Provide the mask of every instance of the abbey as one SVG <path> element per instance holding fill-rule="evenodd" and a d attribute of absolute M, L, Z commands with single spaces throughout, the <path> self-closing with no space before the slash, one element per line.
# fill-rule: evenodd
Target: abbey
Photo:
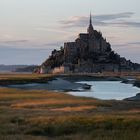
<path fill-rule="evenodd" d="M 57 51 L 57 50 L 52 51 L 52 53 L 50 57 L 41 65 L 39 69 L 39 73 L 84 73 L 101 72 L 108 71 L 112 72 L 125 71 L 136 71 L 140 69 L 140 65 L 138 64 L 133 63 L 129 60 L 127 60 L 119 55 L 113 51 L 109 42 L 108 43 L 104 37 L 103 39 L 102 33 L 97 31 L 93 28 L 92 21 L 92 17 L 90 13 L 90 18 L 89 25 L 87 31 L 87 33 L 81 33 L 79 34 L 77 39 L 73 42 L 68 42 L 64 43 L 64 47 L 61 47 L 61 49 Z"/>
<path fill-rule="evenodd" d="M 66 62 L 70 62 L 73 61 L 74 57 L 76 57 L 79 52 L 80 58 L 86 57 L 87 54 L 95 53 L 102 54 L 100 53 L 105 54 L 111 49 L 110 46 L 110 45 L 107 41 L 106 43 L 106 39 L 103 38 L 101 33 L 96 31 L 96 29 L 95 31 L 92 25 L 92 21 L 91 16 L 90 14 L 90 22 L 89 26 L 87 30 L 87 33 L 80 33 L 78 37 L 75 41 L 76 42 L 70 42 L 64 43 L 64 53 Z"/>
<path fill-rule="evenodd" d="M 80 33 L 78 37 L 75 41 L 76 42 L 70 42 L 64 43 L 64 50 L 65 62 L 68 63 L 72 62 L 75 58 L 76 60 L 77 55 L 79 56 L 79 60 L 82 61 L 84 61 L 81 59 L 87 60 L 89 58 L 90 60 L 89 56 L 91 56 L 91 61 L 95 61 L 93 57 L 98 54 L 98 55 L 105 54 L 103 55 L 108 55 L 108 53 L 111 49 L 110 45 L 107 41 L 106 43 L 106 39 L 103 38 L 101 33 L 96 31 L 93 27 L 92 24 L 92 19 L 90 14 L 90 22 L 89 26 L 87 30 L 87 33 Z"/>

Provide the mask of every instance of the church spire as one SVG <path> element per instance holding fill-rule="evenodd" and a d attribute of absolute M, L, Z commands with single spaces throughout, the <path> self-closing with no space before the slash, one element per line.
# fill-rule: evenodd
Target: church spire
<path fill-rule="evenodd" d="M 92 16 L 90 11 L 90 25 L 92 25 Z"/>
<path fill-rule="evenodd" d="M 90 34 L 88 35 L 92 35 L 94 31 L 94 29 L 92 23 L 92 15 L 90 11 L 90 19 L 89 26 L 87 32 Z"/>

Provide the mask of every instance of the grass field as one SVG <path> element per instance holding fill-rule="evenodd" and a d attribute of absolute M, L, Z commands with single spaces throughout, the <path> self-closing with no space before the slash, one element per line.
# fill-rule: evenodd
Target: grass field
<path fill-rule="evenodd" d="M 39 74 L 41 75 L 37 74 L 12 74 L 8 73 L 10 74 L 0 74 L 0 85 L 4 85 L 4 86 L 12 84 L 22 84 L 37 83 L 35 82 L 40 83 L 47 83 L 48 80 L 52 80 L 54 76 L 55 75 L 49 74 Z"/>
<path fill-rule="evenodd" d="M 111 100 L 109 101 L 104 101 L 91 98 L 77 97 L 70 95 L 62 93 L 58 93 L 44 90 L 22 90 L 6 88 L 0 88 L 0 140 L 136 140 L 140 139 L 140 102 L 120 101 Z M 33 77 L 31 75 L 25 78 Z"/>

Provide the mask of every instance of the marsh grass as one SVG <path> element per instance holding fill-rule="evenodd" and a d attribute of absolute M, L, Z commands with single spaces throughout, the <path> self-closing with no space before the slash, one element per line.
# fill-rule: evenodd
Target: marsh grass
<path fill-rule="evenodd" d="M 22 84 L 38 83 L 47 83 L 48 79 L 49 80 L 55 79 L 54 78 L 55 75 L 49 74 L 39 74 L 41 75 L 37 74 L 0 74 L 0 85 L 7 86 L 7 85 Z"/>
<path fill-rule="evenodd" d="M 115 100 L 109 101 L 104 101 L 91 98 L 77 97 L 72 96 L 67 94 L 61 93 L 52 92 L 44 90 L 22 90 L 6 88 L 0 88 L 0 140 L 136 140 L 140 139 L 140 102 L 116 101 Z"/>

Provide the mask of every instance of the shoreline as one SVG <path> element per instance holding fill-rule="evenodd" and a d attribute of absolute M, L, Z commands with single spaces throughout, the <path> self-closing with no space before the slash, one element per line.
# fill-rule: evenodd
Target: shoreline
<path fill-rule="evenodd" d="M 124 76 L 121 77 L 117 76 L 113 76 L 93 75 L 83 75 L 83 76 L 79 74 L 80 75 L 75 74 L 70 76 L 71 75 L 44 75 L 28 74 L 18 75 L 20 74 L 16 74 L 12 75 L 11 74 L 7 75 L 3 75 L 3 77 L 0 77 L 0 86 L 5 87 L 9 87 L 10 89 L 12 85 L 18 86 L 21 87 L 20 89 L 30 89 L 30 87 L 25 88 L 25 87 L 22 88 L 22 84 L 23 86 L 27 84 L 27 86 L 29 85 L 34 87 L 36 88 L 32 90 L 35 90 L 42 89 L 35 84 L 39 84 L 46 87 L 45 89 L 47 90 L 60 92 L 67 91 L 65 92 L 72 91 L 82 91 L 86 90 L 87 87 L 90 88 L 90 85 L 87 85 L 76 83 L 73 82 L 84 81 L 92 81 L 93 79 L 99 81 L 122 81 L 122 83 L 128 84 L 132 84 L 132 85 L 137 87 L 140 88 L 140 82 L 138 79 L 134 80 L 129 80 L 127 76 L 126 77 Z M 132 95 L 131 99 L 140 100 L 137 95 L 135 98 Z M 57 80 L 59 80 L 59 82 L 54 82 Z M 123 100 L 130 100 L 127 98 Z M 131 78 L 133 78 L 132 76 Z M 12 88 L 14 88 L 13 86 Z"/>
<path fill-rule="evenodd" d="M 77 91 L 83 91 L 87 89 L 90 89 L 91 86 L 86 84 L 83 84 L 72 82 L 68 80 L 62 79 L 64 78 L 59 78 L 55 77 L 54 79 L 49 80 L 45 83 L 33 83 L 21 84 L 9 85 L 4 87 L 10 88 L 14 88 L 26 90 L 44 90 L 53 91 L 62 92 Z"/>

